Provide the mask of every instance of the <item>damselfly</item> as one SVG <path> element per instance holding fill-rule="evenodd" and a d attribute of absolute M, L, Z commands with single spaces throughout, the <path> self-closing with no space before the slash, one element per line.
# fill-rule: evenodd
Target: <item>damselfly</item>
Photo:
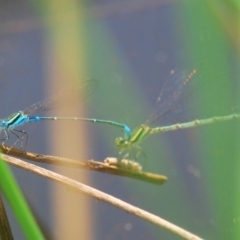
<path fill-rule="evenodd" d="M 125 133 L 125 137 L 119 137 L 115 139 L 115 144 L 121 153 L 124 151 L 128 151 L 124 158 L 128 156 L 130 152 L 133 152 L 134 157 L 137 158 L 139 153 L 141 152 L 145 155 L 139 146 L 139 143 L 143 140 L 148 136 L 153 134 L 160 133 L 182 129 L 197 127 L 197 126 L 232 120 L 240 118 L 240 114 L 235 113 L 228 115 L 220 116 L 216 116 L 209 118 L 201 119 L 197 119 L 192 121 L 174 124 L 166 126 L 161 126 L 153 128 L 149 127 L 147 124 L 143 124 L 132 131 L 127 125 L 122 124 L 123 129 Z M 153 114 L 152 119 L 154 120 L 160 116 L 171 110 L 176 106 L 177 102 L 181 95 L 183 89 L 187 86 L 185 86 L 196 73 L 196 70 L 194 70 L 184 78 L 178 83 L 176 88 L 172 94 L 169 94 L 168 98 L 171 97 L 175 99 L 171 102 L 166 101 L 161 106 L 163 110 L 159 109 Z M 157 101 L 160 102 L 162 99 L 161 93 Z M 139 151 L 136 155 L 133 150 L 135 148 Z M 121 124 L 118 125 L 121 127 Z M 177 83 L 172 83 L 175 84 Z"/>
<path fill-rule="evenodd" d="M 17 139 L 13 145 L 14 145 L 19 141 L 25 137 L 25 143 L 23 147 L 23 141 L 21 141 L 21 148 L 25 150 L 28 139 L 28 135 L 26 131 L 15 129 L 24 124 L 34 122 L 46 120 L 61 120 L 72 121 L 70 120 L 77 121 L 86 121 L 90 122 L 107 124 L 112 125 L 123 128 L 126 133 L 130 131 L 126 125 L 112 121 L 106 120 L 89 118 L 71 117 L 48 117 L 40 116 L 33 114 L 37 111 L 49 109 L 61 99 L 65 93 L 61 93 L 45 100 L 32 105 L 28 108 L 22 111 L 16 112 L 6 119 L 0 119 L 0 130 L 4 130 L 5 137 L 0 140 L 3 145 L 5 141 L 9 139 L 9 132 L 16 136 Z M 85 79 L 82 83 L 78 90 L 81 92 L 81 99 L 87 95 L 91 94 L 96 87 L 97 83 L 94 79 Z M 69 94 L 70 90 L 68 93 Z"/>

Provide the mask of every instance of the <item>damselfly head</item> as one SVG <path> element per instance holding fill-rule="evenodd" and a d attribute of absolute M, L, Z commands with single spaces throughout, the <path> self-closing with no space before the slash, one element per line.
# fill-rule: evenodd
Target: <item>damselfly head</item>
<path fill-rule="evenodd" d="M 123 149 L 129 148 L 130 144 L 130 142 L 125 139 L 121 137 L 119 137 L 115 139 L 115 144 L 120 150 Z"/>
<path fill-rule="evenodd" d="M 0 120 L 0 129 L 6 129 L 8 124 L 9 123 L 5 120 Z"/>

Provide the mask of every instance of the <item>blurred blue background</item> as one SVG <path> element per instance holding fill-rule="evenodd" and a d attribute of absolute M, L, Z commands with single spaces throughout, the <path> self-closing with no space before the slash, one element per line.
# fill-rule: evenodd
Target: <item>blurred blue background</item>
<path fill-rule="evenodd" d="M 96 79 L 99 83 L 98 88 L 92 96 L 84 102 L 88 107 L 87 117 L 91 117 L 116 121 L 127 124 L 133 129 L 147 121 L 156 107 L 156 101 L 163 85 L 171 76 L 169 71 L 174 70 L 190 73 L 196 68 L 197 72 L 186 90 L 186 96 L 179 104 L 178 111 L 159 118 L 151 126 L 159 126 L 230 113 L 239 112 L 239 47 L 227 24 L 229 20 L 222 10 L 231 11 L 235 6 L 220 1 L 214 5 L 187 1 L 104 1 L 98 2 L 92 1 L 84 5 L 85 12 L 88 16 L 85 25 L 88 40 L 86 44 L 86 59 L 89 77 Z M 146 171 L 167 175 L 169 179 L 163 186 L 157 186 L 135 180 L 93 172 L 90 173 L 92 186 L 163 218 L 200 236 L 204 239 L 239 239 L 239 185 L 238 120 L 212 125 L 160 134 L 147 138 L 141 145 L 148 157 L 144 167 Z M 44 20 L 45 5 L 21 0 L 16 2 L 3 1 L 0 5 L 0 76 L 1 82 L 0 99 L 1 119 L 46 97 L 46 80 L 44 56 L 46 36 L 46 26 Z M 102 202 L 89 198 L 92 206 L 94 239 L 110 240 L 125 239 L 179 239 L 177 236 Z M 55 239 L 56 233 L 51 203 L 49 196 L 51 189 L 49 181 L 18 169 L 12 168 L 17 179 L 29 203 L 48 239 Z M 115 127 L 89 123 L 88 127 L 91 143 L 88 159 L 102 160 L 110 156 L 118 157 L 114 144 L 114 139 L 122 135 L 122 130 Z M 50 154 L 50 149 L 47 144 L 47 122 L 41 122 L 23 127 L 29 134 L 27 150 L 42 153 Z M 16 239 L 25 239 L 8 206 L 7 208 L 13 232 Z M 69 195 L 78 195 L 63 188 Z M 49 168 L 45 163 L 38 165 Z"/>

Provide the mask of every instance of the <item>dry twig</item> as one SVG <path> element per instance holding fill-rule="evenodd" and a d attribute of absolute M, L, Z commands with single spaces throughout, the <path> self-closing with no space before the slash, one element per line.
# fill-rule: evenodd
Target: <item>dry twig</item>
<path fill-rule="evenodd" d="M 29 163 L 23 161 L 16 158 L 11 157 L 4 154 L 2 154 L 2 159 L 10 164 L 15 166 L 32 172 L 36 174 L 52 180 L 59 183 L 64 185 L 72 189 L 77 192 L 83 193 L 87 195 L 91 196 L 99 200 L 101 200 L 111 204 L 118 208 L 122 209 L 125 211 L 141 218 L 156 225 L 165 229 L 175 234 L 184 239 L 193 240 L 203 240 L 195 235 L 167 221 L 155 215 L 136 207 L 129 204 L 121 200 L 100 191 L 85 185 L 61 175 Z"/>
<path fill-rule="evenodd" d="M 36 162 L 46 163 L 51 164 L 85 169 L 97 171 L 99 172 L 122 176 L 136 179 L 160 185 L 164 183 L 167 179 L 167 177 L 162 175 L 146 172 L 133 170 L 126 168 L 122 168 L 117 165 L 110 165 L 110 164 L 92 160 L 76 160 L 65 158 L 46 155 L 38 154 L 37 153 L 25 152 L 14 148 L 10 148 L 6 146 L 1 146 L 1 152 L 14 156 L 30 160 Z M 106 158 L 107 163 L 109 159 L 113 158 Z"/>

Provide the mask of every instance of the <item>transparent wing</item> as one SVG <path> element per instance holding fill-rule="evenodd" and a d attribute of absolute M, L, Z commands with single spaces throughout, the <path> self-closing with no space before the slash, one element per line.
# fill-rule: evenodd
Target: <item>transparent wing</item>
<path fill-rule="evenodd" d="M 44 111 L 49 110 L 61 104 L 68 105 L 69 103 L 73 104 L 79 102 L 80 102 L 89 96 L 94 92 L 98 85 L 98 82 L 94 79 L 85 79 L 81 81 L 81 85 L 76 89 L 74 89 L 71 87 L 67 88 L 66 90 L 62 91 L 59 93 L 42 101 L 36 103 L 25 109 L 24 112 L 25 114 L 30 115 L 38 111 Z M 73 91 L 77 91 L 77 94 L 72 94 Z"/>
<path fill-rule="evenodd" d="M 188 94 L 187 88 L 188 90 L 190 84 L 189 83 L 197 76 L 195 76 L 197 72 L 195 69 L 190 72 L 176 70 L 172 70 L 170 73 L 170 76 L 166 82 L 165 83 L 158 96 L 155 106 L 153 114 L 149 117 L 148 123 L 152 123 L 158 119 L 162 116 L 173 112 L 174 113 L 179 112 L 181 109 L 181 104 L 184 99 Z"/>

